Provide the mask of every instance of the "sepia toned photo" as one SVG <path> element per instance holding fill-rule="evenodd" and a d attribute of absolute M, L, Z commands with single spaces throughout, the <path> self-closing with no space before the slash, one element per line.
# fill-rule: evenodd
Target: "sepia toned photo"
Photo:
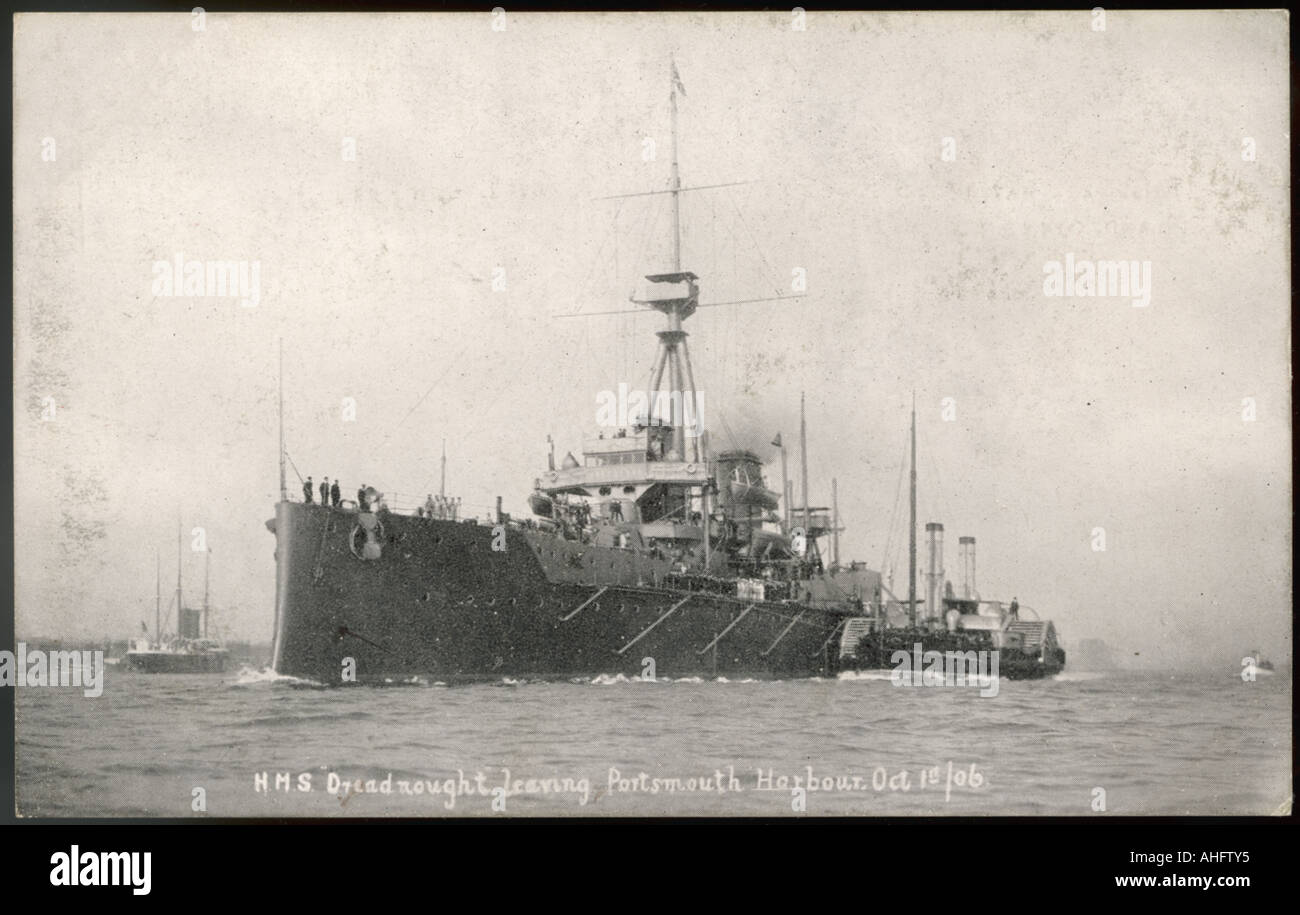
<path fill-rule="evenodd" d="M 232 12 L 20 13 L 13 18 L 14 644 L 0 653 L 0 682 L 15 698 L 15 814 L 21 818 L 1056 817 L 1290 815 L 1292 800 L 1292 532 L 1289 20 L 1286 11 L 814 12 L 537 12 L 501 8 L 455 13 Z"/>

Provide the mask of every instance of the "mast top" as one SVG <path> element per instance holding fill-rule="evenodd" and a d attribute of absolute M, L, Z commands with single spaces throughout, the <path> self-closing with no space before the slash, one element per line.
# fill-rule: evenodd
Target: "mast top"
<path fill-rule="evenodd" d="M 673 228 L 673 261 L 674 271 L 682 271 L 681 259 L 680 199 L 681 184 L 678 161 L 678 117 L 677 100 L 678 90 L 685 96 L 685 91 L 674 61 L 670 59 L 672 160 L 671 165 L 672 214 Z"/>
<path fill-rule="evenodd" d="M 686 287 L 683 295 L 670 296 L 665 298 L 632 299 L 635 303 L 647 305 L 679 321 L 692 315 L 698 307 L 699 291 L 698 278 L 694 273 L 687 271 L 648 275 L 645 278 L 652 283 L 679 286 L 684 283 Z"/>

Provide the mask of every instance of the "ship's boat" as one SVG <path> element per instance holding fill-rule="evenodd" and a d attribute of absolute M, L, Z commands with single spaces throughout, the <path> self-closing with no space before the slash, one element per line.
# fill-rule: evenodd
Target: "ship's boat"
<path fill-rule="evenodd" d="M 715 451 L 701 421 L 685 323 L 701 305 L 699 276 L 681 267 L 678 237 L 671 271 L 645 275 L 648 291 L 632 305 L 663 314 L 643 409 L 629 409 L 627 426 L 599 432 L 557 463 L 554 447 L 527 500 L 534 517 L 516 520 L 500 510 L 485 520 L 459 520 L 437 512 L 407 513 L 394 503 L 331 506 L 290 502 L 281 448 L 281 497 L 268 527 L 275 534 L 277 570 L 273 665 L 277 672 L 330 684 L 392 680 L 417 676 L 448 683 L 478 680 L 565 679 L 612 674 L 646 677 L 829 677 L 871 658 L 856 649 L 867 634 L 887 640 L 899 602 L 885 597 L 881 574 L 859 563 L 840 564 L 835 486 L 831 508 L 813 508 L 809 501 L 805 434 L 801 507 L 788 506 L 784 449 L 780 495 L 766 488 L 760 456 L 743 448 Z M 1059 667 L 1051 623 L 1044 628 L 1000 632 L 996 638 L 1045 663 L 1024 664 L 1023 675 L 1037 677 Z M 939 612 L 917 620 L 913 600 L 908 637 L 944 641 L 950 634 Z M 676 228 L 681 193 L 675 143 L 670 190 Z"/>
<path fill-rule="evenodd" d="M 552 518 L 554 511 L 554 501 L 548 496 L 539 492 L 534 492 L 528 498 L 529 506 L 535 515 L 544 518 Z"/>
<path fill-rule="evenodd" d="M 746 504 L 751 504 L 768 509 L 776 509 L 779 503 L 779 499 L 776 493 L 764 487 L 760 482 L 756 482 L 750 479 L 745 468 L 737 467 L 729 484 L 732 497 L 735 502 Z"/>

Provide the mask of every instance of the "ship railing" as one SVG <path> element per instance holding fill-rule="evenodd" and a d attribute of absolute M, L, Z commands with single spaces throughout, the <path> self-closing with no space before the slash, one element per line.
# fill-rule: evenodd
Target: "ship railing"
<path fill-rule="evenodd" d="M 811 530 L 828 531 L 833 528 L 833 522 L 829 513 L 822 511 L 809 511 L 808 526 Z M 804 527 L 804 519 L 802 509 L 792 509 L 791 518 L 791 527 Z"/>
<path fill-rule="evenodd" d="M 1022 614 L 1026 612 L 1032 614 L 1035 621 L 1042 621 L 1041 615 L 1032 607 L 1021 603 L 1018 607 L 1018 612 Z"/>
<path fill-rule="evenodd" d="M 543 489 L 555 490 L 573 486 L 591 486 L 638 482 L 662 482 L 701 485 L 708 477 L 708 468 L 705 462 L 679 461 L 643 461 L 628 463 L 584 466 L 547 471 L 541 478 Z"/>
<path fill-rule="evenodd" d="M 495 506 L 455 501 L 450 504 L 444 503 L 439 505 L 436 496 L 434 500 L 435 505 L 433 517 L 437 520 L 447 520 L 452 521 L 473 520 L 483 523 L 495 523 L 496 513 Z M 410 493 L 384 491 L 380 500 L 370 506 L 372 510 L 383 508 L 392 513 L 415 516 L 424 509 L 428 498 L 428 494 L 419 495 Z"/>

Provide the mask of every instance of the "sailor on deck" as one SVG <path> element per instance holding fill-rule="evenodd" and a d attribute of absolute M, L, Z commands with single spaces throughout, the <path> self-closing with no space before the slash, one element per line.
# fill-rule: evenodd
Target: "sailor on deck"
<path fill-rule="evenodd" d="M 304 499 L 306 503 L 313 503 L 313 494 L 314 488 L 311 475 L 310 474 L 303 484 Z"/>

